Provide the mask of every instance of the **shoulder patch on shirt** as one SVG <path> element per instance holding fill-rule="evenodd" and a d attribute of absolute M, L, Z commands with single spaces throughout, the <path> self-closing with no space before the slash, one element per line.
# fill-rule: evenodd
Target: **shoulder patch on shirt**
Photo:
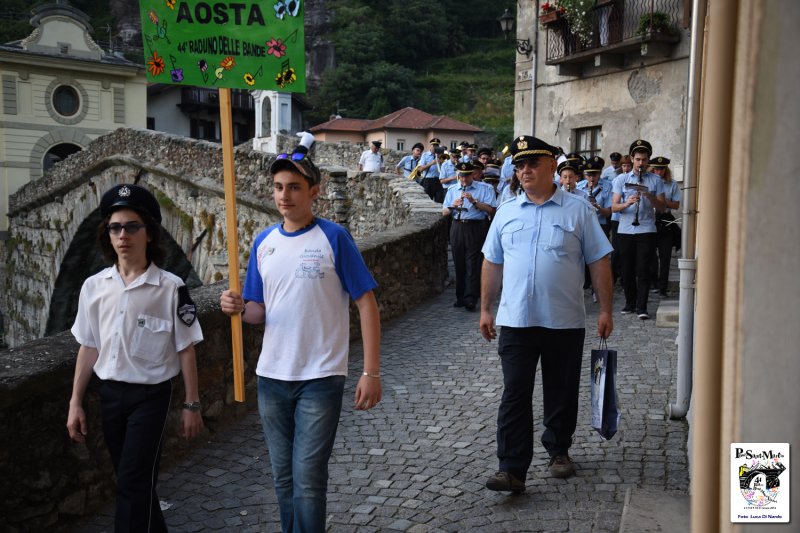
<path fill-rule="evenodd" d="M 177 316 L 187 327 L 191 326 L 196 320 L 196 306 L 191 298 L 187 287 L 183 284 L 178 290 Z"/>

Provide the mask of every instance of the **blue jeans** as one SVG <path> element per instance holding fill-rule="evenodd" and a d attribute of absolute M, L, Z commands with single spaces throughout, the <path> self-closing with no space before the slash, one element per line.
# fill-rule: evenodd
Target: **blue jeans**
<path fill-rule="evenodd" d="M 345 376 L 335 376 L 305 381 L 284 381 L 258 376 L 258 397 L 259 411 L 272 466 L 276 494 L 280 509 L 282 529 L 283 533 L 319 533 L 325 531 L 327 483 L 328 479 L 328 463 L 333 447 L 341 410 Z"/>

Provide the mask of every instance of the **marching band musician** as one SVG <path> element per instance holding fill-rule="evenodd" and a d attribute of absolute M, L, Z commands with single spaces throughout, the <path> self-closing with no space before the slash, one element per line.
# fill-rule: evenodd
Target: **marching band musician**
<path fill-rule="evenodd" d="M 395 167 L 398 172 L 402 170 L 403 176 L 407 179 L 411 173 L 418 165 L 424 148 L 423 144 L 418 142 L 413 145 L 411 154 L 404 156 Z"/>
<path fill-rule="evenodd" d="M 489 217 L 494 214 L 497 205 L 494 191 L 490 186 L 482 185 L 474 181 L 475 168 L 472 163 L 460 162 L 457 166 L 459 186 L 449 188 L 444 200 L 442 215 L 451 218 L 450 240 L 455 272 L 456 300 L 453 307 L 463 307 L 470 312 L 475 311 L 480 292 L 480 282 L 482 255 L 481 251 L 489 225 Z"/>
<path fill-rule="evenodd" d="M 441 140 L 435 137 L 430 140 L 430 150 L 423 153 L 419 165 L 422 177 L 421 184 L 430 198 L 434 200 L 438 191 L 442 189 L 439 181 L 440 167 L 437 151 L 440 147 Z"/>
<path fill-rule="evenodd" d="M 634 170 L 621 174 L 615 179 L 612 191 L 612 211 L 620 214 L 619 224 L 617 232 L 617 244 L 621 262 L 625 302 L 622 314 L 636 313 L 639 319 L 645 320 L 650 318 L 647 308 L 649 284 L 649 265 L 656 243 L 655 212 L 664 208 L 664 196 L 661 180 L 657 175 L 645 172 L 653 149 L 649 142 L 639 139 L 632 143 L 629 150 Z"/>
<path fill-rule="evenodd" d="M 681 191 L 678 183 L 673 180 L 669 166 L 670 159 L 663 157 L 652 158 L 650 166 L 653 172 L 661 178 L 665 201 L 665 210 L 656 216 L 658 261 L 654 261 L 651 273 L 653 283 L 657 282 L 657 289 L 661 297 L 668 296 L 669 273 L 672 249 L 675 244 L 680 242 L 679 232 L 675 230 L 679 227 L 674 225 L 675 218 L 671 210 L 680 208 L 681 196 Z"/>
<path fill-rule="evenodd" d="M 589 203 L 588 193 L 584 190 L 578 189 L 577 186 L 581 172 L 580 168 L 576 165 L 575 160 L 569 160 L 569 159 L 557 165 L 557 173 L 559 176 L 560 181 L 559 182 L 561 189 L 565 192 L 576 195 L 588 203 Z"/>
<path fill-rule="evenodd" d="M 605 185 L 601 179 L 601 169 L 603 165 L 603 159 L 595 155 L 585 163 L 583 174 L 585 179 L 577 184 L 577 188 L 587 193 L 589 202 L 596 210 L 599 222 L 605 234 L 609 236 L 609 218 L 611 214 L 611 184 Z"/>

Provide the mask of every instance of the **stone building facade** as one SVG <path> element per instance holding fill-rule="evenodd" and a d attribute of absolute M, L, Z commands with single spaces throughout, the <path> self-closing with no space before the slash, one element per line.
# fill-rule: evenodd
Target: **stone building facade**
<path fill-rule="evenodd" d="M 689 15 L 683 0 L 655 0 L 651 3 L 632 0 L 599 1 L 587 14 L 586 23 L 592 34 L 585 39 L 574 34 L 562 15 L 552 22 L 541 22 L 541 2 L 520 3 L 517 18 L 517 39 L 528 39 L 535 45 L 530 56 L 518 53 L 515 107 L 515 136 L 531 133 L 568 151 L 577 151 L 589 155 L 600 155 L 607 160 L 611 151 L 626 153 L 632 141 L 641 138 L 651 141 L 655 154 L 670 157 L 674 177 L 681 181 L 684 156 L 689 57 Z M 648 26 L 652 14 L 653 21 L 667 20 L 665 25 Z"/>
<path fill-rule="evenodd" d="M 8 196 L 25 184 L 39 177 L 55 163 L 84 148 L 94 139 L 121 126 L 145 127 L 146 90 L 144 67 L 105 52 L 89 36 L 92 29 L 85 14 L 68 4 L 54 3 L 34 9 L 31 23 L 34 29 L 30 36 L 20 41 L 0 45 L 0 168 L 0 236 L 4 236 L 7 229 Z"/>

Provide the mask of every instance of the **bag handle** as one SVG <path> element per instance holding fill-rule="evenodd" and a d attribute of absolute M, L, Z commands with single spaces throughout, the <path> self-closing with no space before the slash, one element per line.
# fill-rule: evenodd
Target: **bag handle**
<path fill-rule="evenodd" d="M 600 338 L 599 345 L 599 349 L 602 350 L 607 350 L 608 348 L 607 343 L 607 339 L 605 338 Z"/>

